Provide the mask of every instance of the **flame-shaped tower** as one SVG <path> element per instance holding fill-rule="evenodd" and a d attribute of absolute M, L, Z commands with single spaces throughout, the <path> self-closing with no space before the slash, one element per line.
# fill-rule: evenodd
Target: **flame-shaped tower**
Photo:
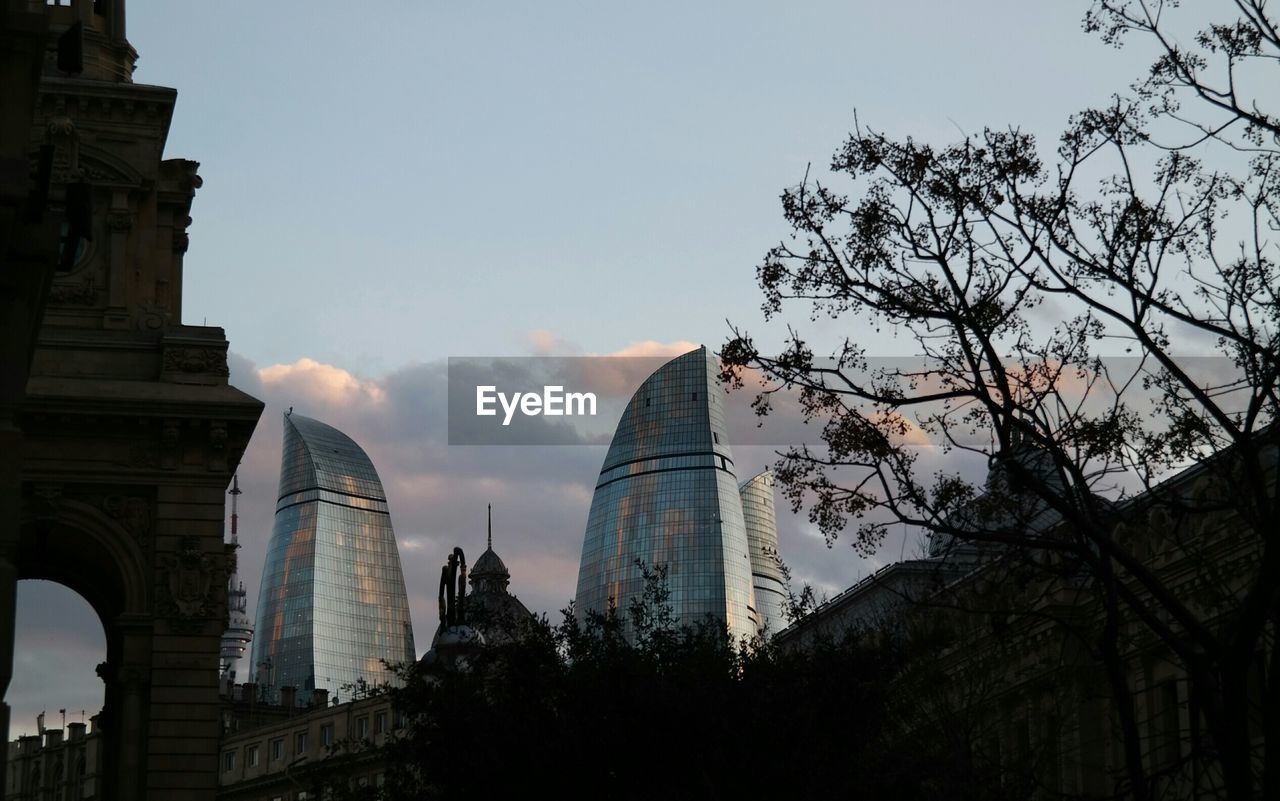
<path fill-rule="evenodd" d="M 760 631 L 743 506 L 727 434 L 724 394 L 716 379 L 717 363 L 702 347 L 672 360 L 648 377 L 633 395 L 617 427 L 597 481 L 584 538 L 576 598 L 578 612 L 605 612 L 612 606 L 621 611 L 626 632 L 632 633 L 627 615 L 633 601 L 642 600 L 646 591 L 645 568 L 665 567 L 669 606 L 679 622 L 695 625 L 707 619 L 721 621 L 734 638 L 755 636 Z"/>
<path fill-rule="evenodd" d="M 383 685 L 398 679 L 392 666 L 416 659 L 407 594 L 386 495 L 375 467 L 364 450 L 347 435 L 326 424 L 291 412 L 284 417 L 280 481 L 275 517 L 260 583 L 252 664 L 263 669 L 264 696 L 273 700 L 283 687 L 294 687 L 296 704 L 305 704 L 317 688 L 336 693 L 351 684 Z"/>

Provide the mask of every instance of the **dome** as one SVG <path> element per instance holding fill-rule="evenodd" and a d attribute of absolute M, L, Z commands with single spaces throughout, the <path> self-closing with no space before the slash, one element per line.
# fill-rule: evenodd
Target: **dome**
<path fill-rule="evenodd" d="M 448 672 L 465 672 L 470 669 L 471 662 L 485 646 L 485 636 L 478 630 L 466 624 L 438 629 L 429 650 L 419 661 L 419 665 L 431 672 L 442 670 Z"/>
<path fill-rule="evenodd" d="M 474 584 L 478 578 L 483 579 L 496 578 L 509 579 L 510 573 L 503 562 L 490 545 L 482 555 L 477 559 L 470 572 L 471 579 Z"/>
<path fill-rule="evenodd" d="M 469 574 L 472 591 L 468 598 L 468 619 L 481 629 L 490 642 L 496 644 L 510 642 L 517 636 L 522 622 L 532 618 L 531 612 L 507 589 L 510 583 L 510 572 L 492 547 L 492 509 L 490 505 L 487 548 L 476 561 Z"/>

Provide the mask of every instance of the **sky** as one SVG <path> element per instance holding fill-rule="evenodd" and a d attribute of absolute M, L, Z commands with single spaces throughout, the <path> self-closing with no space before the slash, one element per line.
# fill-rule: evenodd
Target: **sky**
<path fill-rule="evenodd" d="M 267 405 L 241 467 L 241 573 L 253 609 L 276 496 L 283 412 L 290 407 L 341 428 L 368 452 L 383 478 L 398 539 L 420 653 L 435 630 L 434 592 L 439 565 L 455 543 L 477 556 L 483 548 L 486 503 L 494 503 L 494 545 L 512 572 L 511 588 L 533 611 L 555 614 L 573 595 L 582 536 L 603 446 L 449 447 L 438 411 L 449 356 L 677 355 L 701 344 L 717 349 L 737 323 L 768 345 L 790 320 L 823 337 L 845 334 L 840 321 L 810 321 L 807 308 L 790 308 L 779 323 L 764 325 L 754 270 L 767 249 L 787 235 L 778 196 L 811 170 L 819 176 L 854 124 L 943 144 L 991 127 L 1019 126 L 1050 146 L 1072 112 L 1104 101 L 1140 75 L 1150 54 L 1138 48 L 1115 50 L 1080 31 L 1086 2 L 659 2 L 444 3 L 402 0 L 361 7 L 339 2 L 185 3 L 134 0 L 128 4 L 128 37 L 140 55 L 134 81 L 176 87 L 180 93 L 164 156 L 198 160 L 203 183 L 194 200 L 184 279 L 183 323 L 223 326 L 230 341 L 232 382 Z M 13 708 L 10 735 L 33 731 L 39 710 L 93 713 L 102 701 L 93 666 L 104 658 L 103 630 L 84 600 L 47 581 L 20 584 L 16 672 L 6 699 Z M 796 579 L 831 595 L 920 544 L 909 531 L 869 558 L 838 541 L 830 548 L 802 514 L 780 514 L 780 548 Z M 755 446 L 736 449 L 741 479 L 772 461 L 772 448 Z M 887 337 L 862 343 L 879 356 L 910 353 L 909 344 Z"/>

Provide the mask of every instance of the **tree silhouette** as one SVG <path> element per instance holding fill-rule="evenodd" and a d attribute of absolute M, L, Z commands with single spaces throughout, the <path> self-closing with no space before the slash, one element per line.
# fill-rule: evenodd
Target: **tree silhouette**
<path fill-rule="evenodd" d="M 315 776 L 316 789 L 338 798 L 427 799 L 517 797 L 531 792 L 562 798 L 751 798 L 772 795 L 954 800 L 998 798 L 973 782 L 951 780 L 962 772 L 928 739 L 900 727 L 901 710 L 889 707 L 887 689 L 908 657 L 906 643 L 870 638 L 824 639 L 808 650 L 784 650 L 760 641 L 746 646 L 731 641 L 723 624 L 675 625 L 670 611 L 663 567 L 645 568 L 647 590 L 626 613 L 643 636 L 624 638 L 621 611 L 588 614 L 580 621 L 570 608 L 559 625 L 531 619 L 513 640 L 485 648 L 465 672 L 427 672 L 419 665 L 402 670 L 403 686 L 384 690 L 408 721 L 402 735 L 367 751 L 341 754 Z M 343 779 L 347 768 L 372 758 L 385 767 L 383 787 L 350 787 Z"/>
<path fill-rule="evenodd" d="M 723 348 L 724 380 L 741 387 L 752 369 L 764 376 L 756 409 L 766 415 L 779 392 L 794 391 L 807 417 L 822 424 L 822 443 L 791 449 L 776 475 L 795 509 L 805 508 L 830 541 L 848 535 L 864 553 L 876 550 L 891 527 L 904 523 L 931 531 L 935 552 L 995 561 L 1042 591 L 1079 590 L 1101 611 L 1073 634 L 1103 670 L 1123 734 L 1125 792 L 1143 800 L 1157 795 L 1147 734 L 1135 704 L 1133 627 L 1159 643 L 1176 664 L 1205 733 L 1193 756 L 1229 799 L 1280 798 L 1280 714 L 1276 714 L 1277 626 L 1280 621 L 1280 551 L 1275 538 L 1278 281 L 1276 266 L 1280 195 L 1279 34 L 1264 2 L 1236 0 L 1227 18 L 1187 29 L 1170 2 L 1107 0 L 1093 4 L 1084 26 L 1112 44 L 1135 38 L 1156 48 L 1151 72 L 1107 105 L 1075 114 L 1052 152 L 1020 130 L 988 130 L 943 148 L 857 126 L 830 164 L 841 190 L 808 177 L 781 197 L 793 236 L 770 251 L 758 269 L 767 318 L 795 308 L 848 323 L 849 337 L 817 345 L 791 326 L 779 354 L 768 355 L 739 327 Z M 917 359 L 886 364 L 872 357 L 862 338 L 872 330 L 910 341 Z M 936 456 L 985 456 L 991 467 L 985 484 L 968 479 Z M 1192 572 L 1153 568 L 1152 554 L 1165 553 Z M 1200 465 L 1193 479 L 1169 480 L 1188 465 Z"/>

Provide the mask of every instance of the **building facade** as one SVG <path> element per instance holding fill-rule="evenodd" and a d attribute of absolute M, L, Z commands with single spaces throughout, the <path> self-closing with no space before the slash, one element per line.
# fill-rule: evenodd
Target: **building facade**
<path fill-rule="evenodd" d="M 578 613 L 607 611 L 612 603 L 626 621 L 629 605 L 644 595 L 644 570 L 665 566 L 670 605 L 679 623 L 695 624 L 709 618 L 724 623 L 734 638 L 756 636 L 760 629 L 746 526 L 734 463 L 727 435 L 724 394 L 716 382 L 716 366 L 703 347 L 672 360 L 646 379 L 630 400 L 617 427 L 597 481 L 585 533 L 576 596 Z"/>
<path fill-rule="evenodd" d="M 373 464 L 357 443 L 333 427 L 299 414 L 285 415 L 282 460 L 276 515 L 261 580 L 253 658 L 260 689 L 273 701 L 283 687 L 297 688 L 299 702 L 305 702 L 316 688 L 336 693 L 361 681 L 376 685 L 394 678 L 382 662 L 407 663 L 416 657 L 405 585 L 385 494 Z"/>
<path fill-rule="evenodd" d="M 386 768 L 385 760 L 377 751 L 405 725 L 385 694 L 346 698 L 342 703 L 331 703 L 323 690 L 315 691 L 306 707 L 299 707 L 290 696 L 283 703 L 265 704 L 254 701 L 253 685 L 244 685 L 242 699 L 228 705 L 224 721 L 225 731 L 219 757 L 219 798 L 223 801 L 302 801 L 323 798 L 323 785 L 341 781 L 354 788 L 382 786 Z"/>
<path fill-rule="evenodd" d="M 278 702 L 262 702 L 258 688 L 252 683 L 237 685 L 225 701 L 219 780 L 221 801 L 303 801 L 326 798 L 340 783 L 357 792 L 362 788 L 378 788 L 395 768 L 383 747 L 404 733 L 409 720 L 393 706 L 385 692 L 338 696 L 319 689 L 312 693 L 308 702 L 300 706 L 292 689 L 284 689 Z M 480 632 L 476 649 L 513 642 L 533 616 L 509 590 L 511 574 L 493 548 L 491 529 L 486 549 L 476 561 L 474 570 L 467 576 L 472 590 L 465 599 L 467 620 Z M 438 671 L 451 669 L 432 647 L 418 664 L 424 681 Z"/>
<path fill-rule="evenodd" d="M 219 328 L 183 321 L 184 263 L 194 196 L 201 183 L 197 161 L 163 157 L 178 92 L 133 81 L 136 52 L 126 37 L 126 0 L 7 3 L 0 13 L 0 79 L 4 112 L 0 117 L 0 427 L 0 658 L 0 688 L 11 686 L 17 580 L 52 580 L 82 595 L 102 622 L 107 645 L 98 672 L 103 682 L 98 790 L 104 799 L 212 800 L 217 789 L 218 658 L 227 605 L 226 580 L 231 561 L 224 539 L 224 494 L 261 412 L 262 403 L 229 385 L 226 334 Z M 8 707 L 0 704 L 0 726 L 8 727 Z"/>
<path fill-rule="evenodd" d="M 1101 584 L 1059 553 L 1039 552 L 1031 558 L 1010 548 L 976 548 L 943 535 L 932 538 L 929 557 L 887 565 L 835 597 L 778 635 L 783 647 L 807 648 L 848 635 L 914 637 L 924 646 L 895 681 L 896 713 L 903 725 L 925 734 L 945 733 L 950 752 L 964 756 L 967 781 L 1002 787 L 1006 797 L 1037 799 L 1133 797 L 1132 759 L 1150 784 L 1149 797 L 1182 800 L 1224 798 L 1222 763 L 1182 655 L 1132 610 L 1151 603 L 1150 589 L 1134 588 L 1109 636 L 1110 616 Z M 1224 630 L 1236 617 L 1263 552 L 1262 533 L 1241 517 L 1231 499 L 1234 454 L 1228 450 L 1112 507 L 1115 544 L 1134 556 L 1154 587 L 1193 608 L 1208 631 Z M 1250 656 L 1250 677 L 1238 703 L 1248 725 L 1248 750 L 1254 771 L 1261 772 L 1267 744 L 1265 723 L 1274 708 L 1275 639 L 1264 636 Z M 1065 537 L 1066 524 L 1046 512 L 1036 498 L 1014 494 L 1028 531 Z M 1274 499 L 1280 452 L 1273 430 L 1257 445 L 1267 493 Z M 1013 493 L 997 474 L 987 484 L 987 492 Z M 1109 663 L 1098 652 L 1108 636 L 1116 638 Z"/>
<path fill-rule="evenodd" d="M 9 743 L 7 757 L 8 768 L 4 796 L 7 801 L 84 801 L 104 798 L 100 775 L 101 763 L 102 735 L 98 727 L 98 716 L 93 716 L 88 727 L 82 722 L 67 723 L 65 729 L 45 728 L 40 734 L 23 736 Z"/>

